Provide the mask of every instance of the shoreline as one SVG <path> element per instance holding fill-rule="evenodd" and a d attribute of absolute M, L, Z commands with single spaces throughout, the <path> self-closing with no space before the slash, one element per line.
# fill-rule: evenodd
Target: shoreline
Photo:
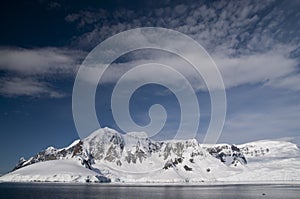
<path fill-rule="evenodd" d="M 171 183 L 161 182 L 163 183 L 148 182 L 128 183 L 130 182 L 118 183 L 114 182 L 108 183 L 98 183 L 90 182 L 92 183 L 76 182 L 50 182 L 42 181 L 38 182 L 30 181 L 0 181 L 0 184 L 25 184 L 58 185 L 83 185 L 94 186 L 119 187 L 220 187 L 229 186 L 227 187 L 234 186 L 294 186 L 299 186 L 300 189 L 300 180 L 298 181 L 249 181 L 239 182 L 235 181 L 229 182 L 220 182 L 222 181 L 216 182 L 212 182 L 190 183 Z"/>

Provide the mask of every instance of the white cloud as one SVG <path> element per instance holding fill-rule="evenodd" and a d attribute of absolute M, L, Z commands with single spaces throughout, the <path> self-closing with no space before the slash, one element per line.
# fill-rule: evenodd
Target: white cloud
<path fill-rule="evenodd" d="M 15 72 L 19 73 L 23 75 L 51 74 L 59 73 L 62 74 L 73 74 L 77 69 L 78 62 L 83 56 L 83 52 L 79 51 L 57 48 L 44 48 L 32 49 L 14 48 L 10 48 L 0 47 L 0 70 Z"/>
<path fill-rule="evenodd" d="M 5 78 L 0 80 L 0 94 L 5 96 L 12 97 L 20 96 L 41 97 L 60 98 L 65 96 L 65 94 L 57 91 L 51 87 L 48 83 L 34 79 L 30 78 L 21 78 L 15 77 L 13 78 Z"/>
<path fill-rule="evenodd" d="M 143 26 L 160 26 L 173 29 L 189 35 L 201 44 L 210 53 L 217 64 L 223 76 L 226 88 L 230 88 L 246 84 L 255 84 L 259 83 L 268 85 L 276 88 L 283 87 L 288 89 L 297 90 L 298 81 L 294 75 L 297 71 L 296 67 L 297 61 L 288 56 L 293 50 L 300 39 L 299 24 L 296 20 L 290 20 L 291 17 L 298 13 L 293 3 L 287 3 L 283 6 L 279 3 L 273 0 L 262 2 L 238 1 L 220 1 L 205 5 L 196 2 L 184 5 L 164 6 L 158 8 L 153 12 L 148 12 L 146 16 L 144 8 L 133 13 L 129 10 L 124 9 L 116 11 L 110 15 L 111 20 L 110 23 L 105 23 L 105 18 L 94 21 L 95 28 L 91 31 L 86 33 L 74 40 L 74 44 L 86 48 L 88 48 L 117 33 L 132 28 Z M 191 78 L 195 76 L 193 70 L 190 70 L 184 66 L 178 67 L 176 63 L 168 58 L 154 57 L 148 62 L 168 63 L 178 69 L 188 73 Z M 81 20 L 88 21 L 91 16 L 95 16 L 95 20 L 102 11 L 97 11 L 86 14 L 82 12 L 77 13 Z M 175 41 L 167 45 L 178 46 L 182 46 L 179 41 Z M 206 87 L 202 84 L 197 86 L 203 90 Z M 124 71 L 124 67 L 120 65 L 120 73 Z M 141 42 L 139 37 L 136 37 L 137 42 Z M 191 52 L 187 52 L 195 56 L 199 56 Z M 122 65 L 130 65 L 133 63 L 126 63 Z M 203 70 L 211 70 L 204 67 Z M 122 21 L 118 20 L 123 16 Z M 294 36 L 289 35 L 293 32 Z"/>
<path fill-rule="evenodd" d="M 233 56 L 237 53 L 245 53 L 259 51 L 266 51 L 272 49 L 273 45 L 282 42 L 295 43 L 299 42 L 299 23 L 295 20 L 289 20 L 293 15 L 297 14 L 297 10 L 293 3 L 286 3 L 284 12 L 280 3 L 273 1 L 258 2 L 242 1 L 220 1 L 214 2 L 210 4 L 204 5 L 195 1 L 185 5 L 163 6 L 153 11 L 146 7 L 135 11 L 123 9 L 104 15 L 102 10 L 96 11 L 83 11 L 69 15 L 72 20 L 66 20 L 70 22 L 75 22 L 88 25 L 93 23 L 94 29 L 85 33 L 74 40 L 74 44 L 89 49 L 115 33 L 134 28 L 146 26 L 156 26 L 174 29 L 182 32 L 194 38 L 210 52 L 220 49 L 224 49 L 227 55 Z M 293 28 L 293 36 L 291 36 L 290 28 Z M 90 18 L 97 19 L 91 22 Z M 281 38 L 288 38 L 283 41 Z M 99 15 L 104 17 L 99 19 Z M 72 16 L 76 16 L 76 21 Z M 286 27 L 288 22 L 288 28 Z"/>
<path fill-rule="evenodd" d="M 47 47 L 43 48 L 31 49 L 0 47 L 0 71 L 5 71 L 6 76 L 0 78 L 0 95 L 8 97 L 23 96 L 45 97 L 56 98 L 64 97 L 65 95 L 51 86 L 51 82 L 49 78 L 55 76 L 55 78 L 65 78 L 69 76 L 74 76 L 78 68 L 79 60 L 82 59 L 84 53 L 80 51 L 72 50 L 61 48 L 53 48 Z"/>
<path fill-rule="evenodd" d="M 294 90 L 299 87 L 297 78 L 291 74 L 297 73 L 298 62 L 294 59 L 288 57 L 287 54 L 294 47 L 288 46 L 278 46 L 271 51 L 260 53 L 254 53 L 232 57 L 229 56 L 221 52 L 213 54 L 212 57 L 219 69 L 224 81 L 225 87 L 227 89 L 247 84 L 258 84 L 271 86 L 278 89 L 280 83 L 281 87 Z M 127 71 L 136 66 L 147 63 L 158 63 L 167 65 L 175 69 L 187 78 L 195 89 L 206 90 L 205 83 L 193 67 L 178 56 L 168 54 L 152 53 L 147 51 L 146 56 L 141 53 L 134 54 L 129 58 L 132 60 L 124 63 L 114 63 L 109 66 L 110 71 L 103 76 L 102 82 L 111 83 L 115 82 Z M 200 56 L 197 52 L 193 52 L 184 44 L 179 39 L 170 44 L 166 40 L 161 41 L 160 45 L 166 48 L 183 48 L 186 56 L 193 59 Z M 171 82 L 173 77 L 162 73 L 159 71 L 148 70 L 145 68 L 144 74 L 137 74 L 135 78 L 144 78 L 143 75 L 148 76 L 153 76 L 159 78 L 168 78 Z M 203 59 L 203 63 L 200 63 L 200 71 L 210 74 L 210 78 L 214 78 L 214 69 L 207 66 L 210 65 L 206 63 L 207 59 Z M 99 69 L 88 67 L 89 74 L 86 78 L 89 82 L 98 83 L 92 80 L 98 79 L 96 71 Z M 147 40 L 141 35 L 134 35 L 136 43 L 143 43 L 147 44 Z M 212 85 L 212 88 L 221 89 L 216 85 Z M 99 63 L 99 67 L 101 67 L 101 63 Z M 129 81 L 135 81 L 135 79 Z M 122 45 L 127 45 L 126 43 Z"/>
<path fill-rule="evenodd" d="M 220 70 L 223 77 L 226 88 L 230 88 L 246 84 L 254 84 L 258 83 L 267 84 L 267 85 L 277 87 L 278 83 L 274 82 L 279 78 L 296 73 L 298 64 L 296 60 L 287 57 L 286 54 L 285 48 L 282 49 L 274 50 L 264 53 L 260 53 L 248 55 L 243 55 L 239 57 L 231 57 L 213 56 L 214 60 L 218 66 Z M 292 88 L 292 84 L 286 87 L 287 89 Z M 295 81 L 289 81 L 290 84 L 298 82 Z M 285 78 L 291 78 L 290 76 Z"/>
<path fill-rule="evenodd" d="M 206 5 L 194 3 L 184 5 L 164 6 L 146 14 L 144 9 L 133 12 L 132 10 L 122 9 L 110 13 L 102 9 L 96 11 L 84 10 L 77 13 L 73 13 L 65 17 L 66 22 L 76 22 L 80 28 L 91 25 L 95 28 L 91 31 L 85 33 L 73 41 L 75 45 L 85 48 L 89 48 L 115 33 L 136 27 L 145 26 L 162 26 L 180 31 L 192 37 L 205 47 L 212 55 L 222 74 L 227 89 L 246 84 L 253 84 L 260 83 L 277 88 L 286 88 L 298 91 L 296 71 L 296 61 L 287 56 L 292 49 L 289 43 L 285 43 L 286 48 L 279 50 L 274 47 L 282 45 L 277 39 L 279 35 L 284 35 L 290 32 L 282 27 L 282 22 L 287 20 L 288 14 L 293 13 L 293 8 L 283 13 L 274 1 L 268 1 L 261 3 L 252 3 L 248 1 L 222 1 Z M 6 70 L 30 75 L 34 74 L 71 73 L 76 71 L 76 66 L 77 57 L 81 57 L 81 52 L 55 48 L 43 48 L 41 49 L 0 49 L 0 70 Z M 152 62 L 168 64 L 185 74 L 191 79 L 195 79 L 195 71 L 188 68 L 186 64 L 179 65 L 176 59 L 165 57 L 152 57 L 147 63 Z M 139 59 L 128 63 L 118 64 L 118 68 L 114 68 L 114 74 L 103 80 L 108 82 L 116 79 L 115 77 L 121 74 L 133 64 L 145 63 L 145 60 Z M 205 89 L 203 82 L 196 81 L 194 86 L 200 89 Z M 182 46 L 179 41 L 167 45 Z M 143 37 L 136 37 L 137 42 L 143 42 Z M 298 39 L 291 37 L 290 43 Z M 199 56 L 191 52 L 187 52 L 194 56 Z M 209 67 L 202 70 L 210 71 Z M 158 73 L 148 75 L 160 75 Z"/>

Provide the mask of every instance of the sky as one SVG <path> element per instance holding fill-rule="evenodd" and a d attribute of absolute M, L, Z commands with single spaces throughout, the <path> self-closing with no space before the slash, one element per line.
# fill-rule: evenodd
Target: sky
<path fill-rule="evenodd" d="M 18 1 L 11 0 L 2 2 L 0 9 L 0 125 L 1 129 L 0 150 L 0 173 L 4 173 L 12 169 L 21 156 L 27 158 L 50 146 L 64 147 L 79 137 L 72 117 L 72 91 L 78 69 L 88 53 L 104 40 L 122 31 L 144 27 L 160 27 L 175 30 L 187 35 L 204 47 L 216 64 L 223 78 L 227 97 L 227 112 L 224 127 L 218 142 L 241 143 L 261 139 L 270 139 L 299 136 L 300 122 L 300 1 L 198 1 L 171 1 L 167 0 L 151 1 L 124 1 L 120 0 L 104 1 L 84 1 L 58 0 L 54 1 L 40 0 Z M 211 111 L 209 93 L 202 78 L 194 77 L 194 70 L 186 63 L 171 53 L 147 49 L 131 52 L 120 57 L 111 64 L 97 87 L 95 107 L 100 124 L 122 131 L 115 122 L 112 114 L 110 98 L 116 82 L 124 73 L 137 65 L 152 62 L 169 64 L 190 79 L 192 87 L 196 90 L 197 97 L 201 114 L 199 131 L 196 137 L 200 142 L 209 125 Z M 138 125 L 147 125 L 149 121 L 148 111 L 151 105 L 158 103 L 164 106 L 168 116 L 165 125 L 156 139 L 171 139 L 180 122 L 180 105 L 174 94 L 166 87 L 154 84 L 139 87 L 130 99 L 130 112 L 133 119 Z M 148 70 L 147 75 L 160 77 L 160 72 Z M 137 43 L 142 37 L 136 36 Z M 169 45 L 179 45 L 177 41 Z"/>

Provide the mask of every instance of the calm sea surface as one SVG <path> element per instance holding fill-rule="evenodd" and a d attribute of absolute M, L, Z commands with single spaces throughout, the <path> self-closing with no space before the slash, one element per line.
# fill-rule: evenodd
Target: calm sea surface
<path fill-rule="evenodd" d="M 156 199 L 160 198 L 171 199 L 195 198 L 210 199 L 227 199 L 242 198 L 246 199 L 259 198 L 279 198 L 277 199 L 289 198 L 300 199 L 300 185 L 290 186 L 292 185 L 237 185 L 215 186 L 123 186 L 98 184 L 94 185 L 90 184 L 83 185 L 73 184 L 48 184 L 30 183 L 26 184 L 16 183 L 0 183 L 0 198 L 3 199 L 28 198 L 32 199 L 37 198 L 37 199 L 56 198 L 66 199 L 87 198 L 123 199 L 141 198 L 142 199 Z"/>

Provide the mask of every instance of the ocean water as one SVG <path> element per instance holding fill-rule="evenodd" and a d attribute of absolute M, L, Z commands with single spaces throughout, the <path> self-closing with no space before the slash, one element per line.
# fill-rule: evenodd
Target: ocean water
<path fill-rule="evenodd" d="M 300 185 L 234 185 L 212 186 L 125 186 L 101 184 L 66 184 L 32 183 L 0 183 L 0 199 L 7 199 L 25 198 L 36 199 L 55 199 L 59 198 L 63 199 L 92 198 L 115 199 L 156 199 L 160 198 L 169 199 L 187 199 L 191 198 L 212 199 L 230 199 L 239 198 L 246 199 L 263 198 L 282 199 L 287 198 L 300 199 Z"/>

